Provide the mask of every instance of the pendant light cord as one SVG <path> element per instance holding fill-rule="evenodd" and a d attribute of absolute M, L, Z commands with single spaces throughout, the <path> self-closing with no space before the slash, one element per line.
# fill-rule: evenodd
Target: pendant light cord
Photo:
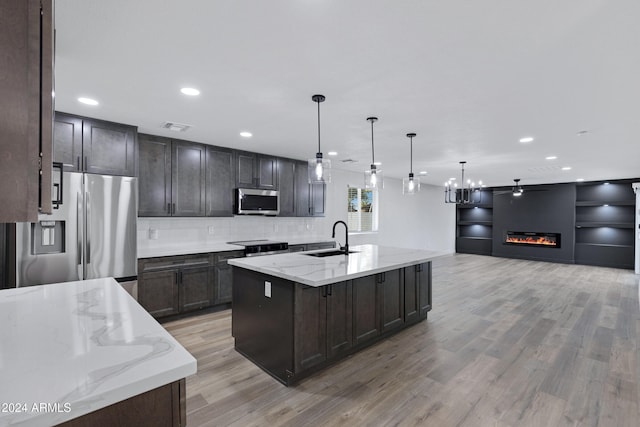
<path fill-rule="evenodd" d="M 412 141 L 413 137 L 410 137 L 410 173 L 413 174 L 412 165 L 412 148 L 413 146 Z"/>
<path fill-rule="evenodd" d="M 320 143 L 321 139 L 320 132 L 320 101 L 317 101 L 318 117 L 318 153 L 322 152 L 321 151 Z"/>
<path fill-rule="evenodd" d="M 372 164 L 375 164 L 374 143 L 374 133 L 373 126 L 374 122 L 378 119 L 370 118 L 371 126 L 371 132 L 372 150 Z"/>

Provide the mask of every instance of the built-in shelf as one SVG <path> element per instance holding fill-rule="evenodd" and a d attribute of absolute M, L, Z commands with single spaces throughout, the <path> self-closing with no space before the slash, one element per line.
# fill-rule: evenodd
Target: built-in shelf
<path fill-rule="evenodd" d="M 458 221 L 457 225 L 479 225 L 492 226 L 492 221 Z"/>
<path fill-rule="evenodd" d="M 635 195 L 630 184 L 635 180 L 621 180 L 609 182 L 593 182 L 576 185 L 576 226 L 575 263 L 582 264 L 621 268 L 633 268 L 634 263 L 635 237 L 634 233 L 635 223 Z"/>
<path fill-rule="evenodd" d="M 456 222 L 457 228 L 456 237 L 456 252 L 461 253 L 467 253 L 485 255 L 491 255 L 492 249 L 493 201 L 493 195 L 492 191 L 485 191 L 483 195 L 483 199 L 485 203 L 473 205 L 458 205 L 456 211 Z"/>
<path fill-rule="evenodd" d="M 587 228 L 602 227 L 623 228 L 627 228 L 631 229 L 635 228 L 635 223 L 631 223 L 623 222 L 625 223 L 615 222 L 608 222 L 604 221 L 602 222 L 576 222 L 576 228 Z"/>

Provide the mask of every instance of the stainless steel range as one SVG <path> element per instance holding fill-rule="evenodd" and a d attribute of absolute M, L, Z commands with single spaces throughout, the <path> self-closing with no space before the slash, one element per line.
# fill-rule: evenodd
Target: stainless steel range
<path fill-rule="evenodd" d="M 244 248 L 245 256 L 256 256 L 267 255 L 288 252 L 288 242 L 274 241 L 263 239 L 261 240 L 254 240 L 238 241 L 228 242 L 226 243 L 245 247 Z"/>

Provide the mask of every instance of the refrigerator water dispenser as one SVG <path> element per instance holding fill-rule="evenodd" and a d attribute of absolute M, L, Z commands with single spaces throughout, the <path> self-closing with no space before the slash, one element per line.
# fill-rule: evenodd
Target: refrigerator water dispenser
<path fill-rule="evenodd" d="M 48 220 L 30 224 L 32 228 L 31 237 L 32 255 L 37 255 L 59 253 L 65 253 L 65 221 L 52 221 Z"/>

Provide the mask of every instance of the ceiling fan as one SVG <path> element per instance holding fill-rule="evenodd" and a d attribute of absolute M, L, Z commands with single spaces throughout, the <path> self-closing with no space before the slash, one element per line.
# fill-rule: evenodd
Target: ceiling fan
<path fill-rule="evenodd" d="M 515 197 L 520 197 L 524 193 L 524 189 L 520 184 L 520 179 L 514 179 L 514 185 L 511 190 L 495 191 L 494 190 L 494 195 L 509 194 L 510 194 Z"/>

